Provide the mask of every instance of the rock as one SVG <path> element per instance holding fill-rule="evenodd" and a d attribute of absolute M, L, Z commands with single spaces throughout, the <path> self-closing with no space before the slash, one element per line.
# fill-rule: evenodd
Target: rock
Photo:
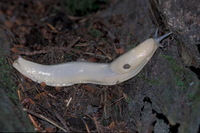
<path fill-rule="evenodd" d="M 0 74 L 0 109 L 1 107 L 0 114 L 0 132 L 34 132 L 33 125 L 32 125 L 27 117 L 26 113 L 22 111 L 22 107 L 18 101 L 17 99 L 16 101 L 17 95 L 16 90 L 13 90 L 13 89 L 15 85 L 13 81 L 12 80 L 10 73 L 11 68 L 10 70 L 7 60 L 6 62 L 6 58 L 9 54 L 10 52 L 10 45 L 13 41 L 12 39 L 11 32 L 2 27 L 0 27 Z"/>
<path fill-rule="evenodd" d="M 199 16 L 200 10 L 200 1 L 196 0 L 189 1 L 185 0 L 175 0 L 177 1 L 171 0 L 159 1 L 159 2 L 155 0 L 151 0 L 151 4 L 153 5 L 154 4 L 162 17 L 162 20 L 157 20 L 160 21 L 164 20 L 163 21 L 168 28 L 172 31 L 173 31 L 175 38 L 176 36 L 178 47 L 179 45 L 179 51 L 186 66 L 192 66 L 196 68 L 200 68 L 200 14 Z"/>
<path fill-rule="evenodd" d="M 172 35 L 175 40 L 166 42 L 164 39 L 163 43 L 168 43 L 169 45 L 166 50 L 158 50 L 154 56 L 140 73 L 129 81 L 124 83 L 125 92 L 128 96 L 127 106 L 124 110 L 123 114 L 128 126 L 131 127 L 132 131 L 139 131 L 147 127 L 145 124 L 150 116 L 156 113 L 156 120 L 158 121 L 154 127 L 154 131 L 159 132 L 163 132 L 163 130 L 171 132 L 192 133 L 198 132 L 200 120 L 198 110 L 200 110 L 200 83 L 197 77 L 188 67 L 192 66 L 195 68 L 200 68 L 200 56 L 199 52 L 200 36 L 200 16 L 198 15 L 200 11 L 200 1 L 195 0 L 191 1 L 183 0 L 168 0 L 162 1 L 152 0 L 148 1 L 146 0 L 142 1 L 138 0 L 133 1 L 123 0 L 125 1 L 115 0 L 115 3 L 109 8 L 101 13 L 105 23 L 110 26 L 113 33 L 116 33 L 120 31 L 120 41 L 121 45 L 125 45 L 125 40 L 129 39 L 129 43 L 132 41 L 140 42 L 152 36 L 156 28 L 159 28 L 160 33 L 164 34 L 167 30 L 175 33 Z M 147 113 L 144 109 L 146 101 L 151 104 L 151 108 Z M 164 125 L 158 129 L 158 124 Z M 111 24 L 107 22 L 113 22 Z M 158 122 L 162 121 L 162 124 Z M 118 19 L 115 20 L 116 16 Z"/>

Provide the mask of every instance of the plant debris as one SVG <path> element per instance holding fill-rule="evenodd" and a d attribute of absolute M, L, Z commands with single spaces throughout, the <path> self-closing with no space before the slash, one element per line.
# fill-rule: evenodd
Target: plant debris
<path fill-rule="evenodd" d="M 124 52 L 123 48 L 119 48 L 115 50 L 115 42 L 116 36 L 109 30 L 108 26 L 93 16 L 73 17 L 67 14 L 61 5 L 63 3 L 56 1 L 47 2 L 43 1 L 21 1 L 12 1 L 0 2 L 2 11 L 0 9 L 1 18 L 5 17 L 4 24 L 15 34 L 15 43 L 11 48 L 13 55 L 13 59 L 20 55 L 30 60 L 43 64 L 56 64 L 70 61 L 83 60 L 91 62 L 109 62 Z M 30 119 L 38 132 L 57 132 L 62 131 L 66 132 L 70 131 L 79 132 L 96 132 L 115 131 L 120 128 L 121 131 L 125 131 L 122 119 L 119 112 L 119 115 L 114 116 L 112 106 L 121 110 L 120 106 L 124 100 L 122 87 L 118 86 L 110 86 L 110 87 L 88 84 L 84 84 L 65 87 L 50 87 L 45 85 L 45 83 L 38 84 L 19 74 L 20 73 L 15 73 L 16 77 L 16 82 L 18 86 L 18 93 L 20 100 L 24 107 L 24 111 L 28 113 Z M 81 12 L 88 14 L 89 10 Z"/>

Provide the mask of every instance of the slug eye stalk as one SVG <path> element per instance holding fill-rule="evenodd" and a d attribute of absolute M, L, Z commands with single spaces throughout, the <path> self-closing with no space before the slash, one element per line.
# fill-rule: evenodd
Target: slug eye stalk
<path fill-rule="evenodd" d="M 153 39 L 155 40 L 155 42 L 160 46 L 158 47 L 163 47 L 160 43 L 161 41 L 170 35 L 174 33 L 172 32 L 170 32 L 165 34 L 160 37 L 157 37 L 157 30 L 156 32 Z"/>
<path fill-rule="evenodd" d="M 174 33 L 170 32 L 168 33 L 167 33 L 160 37 L 154 38 L 154 39 L 157 43 L 161 43 L 159 42 L 161 41 L 170 35 Z"/>

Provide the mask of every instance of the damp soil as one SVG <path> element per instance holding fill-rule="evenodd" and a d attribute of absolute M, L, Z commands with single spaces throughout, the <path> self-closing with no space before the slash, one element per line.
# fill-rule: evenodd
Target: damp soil
<path fill-rule="evenodd" d="M 162 41 L 163 48 L 158 50 L 153 57 L 139 74 L 131 79 L 123 83 L 111 86 L 107 86 L 91 84 L 80 84 L 64 87 L 52 87 L 48 86 L 43 83 L 39 84 L 34 82 L 13 69 L 12 73 L 14 81 L 17 87 L 19 99 L 33 124 L 37 132 L 59 132 L 63 131 L 72 132 L 106 132 L 165 133 L 175 133 L 188 130 L 193 123 L 199 124 L 200 120 L 195 119 L 197 113 L 200 108 L 199 101 L 200 94 L 199 89 L 200 85 L 199 80 L 195 74 L 189 68 L 185 67 L 179 54 L 175 38 L 172 36 Z M 97 0 L 98 7 L 86 9 L 83 11 L 76 6 L 70 12 L 67 8 L 66 1 L 40 0 L 35 1 L 21 0 L 16 1 L 12 0 L 9 1 L 3 0 L 0 3 L 0 19 L 2 24 L 13 33 L 14 44 L 10 47 L 11 55 L 9 58 L 13 61 L 20 56 L 26 59 L 37 63 L 49 65 L 63 63 L 71 61 L 83 61 L 101 63 L 109 63 L 141 42 L 153 36 L 157 27 L 159 30 L 159 36 L 169 31 L 163 23 L 158 28 L 155 21 L 154 7 L 146 2 L 137 0 L 133 1 L 110 0 L 109 2 L 101 2 Z M 193 129 L 195 132 L 199 129 Z M 190 114 L 191 110 L 194 112 Z"/>

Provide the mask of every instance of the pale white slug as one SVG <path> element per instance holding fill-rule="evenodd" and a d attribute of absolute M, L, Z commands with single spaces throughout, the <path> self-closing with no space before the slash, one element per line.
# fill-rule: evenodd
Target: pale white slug
<path fill-rule="evenodd" d="M 159 42 L 172 33 L 168 33 L 156 39 L 150 38 L 143 42 L 136 47 L 124 54 L 119 57 L 111 63 L 101 63 L 79 62 L 70 62 L 61 64 L 53 65 L 43 65 L 26 60 L 20 57 L 13 63 L 14 68 L 15 68 L 21 73 L 34 81 L 39 83 L 44 82 L 50 86 L 67 86 L 80 83 L 90 83 L 104 85 L 114 85 L 120 83 L 129 79 L 138 74 L 145 65 L 150 59 L 153 55 L 159 46 Z"/>

